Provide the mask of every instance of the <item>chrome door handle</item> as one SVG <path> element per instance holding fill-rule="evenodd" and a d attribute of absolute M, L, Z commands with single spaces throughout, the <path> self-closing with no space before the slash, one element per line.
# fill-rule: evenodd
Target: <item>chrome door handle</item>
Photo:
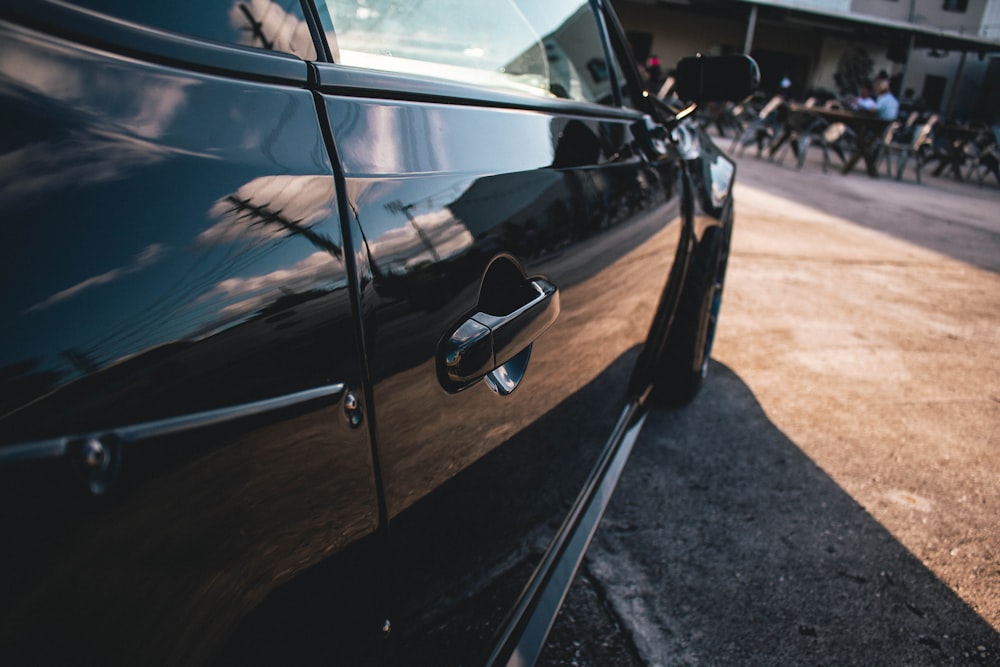
<path fill-rule="evenodd" d="M 479 311 L 460 324 L 449 337 L 442 342 L 439 358 L 439 377 L 444 388 L 452 392 L 466 388 L 517 355 L 533 343 L 558 317 L 560 310 L 559 292 L 555 285 L 545 279 L 536 277 L 529 282 L 534 294 L 528 302 L 508 314 L 498 315 Z"/>

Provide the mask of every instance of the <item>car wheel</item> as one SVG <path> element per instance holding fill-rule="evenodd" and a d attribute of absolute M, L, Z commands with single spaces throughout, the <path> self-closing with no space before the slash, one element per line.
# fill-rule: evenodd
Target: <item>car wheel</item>
<path fill-rule="evenodd" d="M 693 258 L 678 305 L 674 321 L 668 334 L 663 357 L 657 369 L 652 399 L 659 405 L 682 405 L 690 402 L 697 394 L 707 375 L 711 350 L 721 303 L 728 256 L 731 225 L 708 229 L 697 253 Z"/>

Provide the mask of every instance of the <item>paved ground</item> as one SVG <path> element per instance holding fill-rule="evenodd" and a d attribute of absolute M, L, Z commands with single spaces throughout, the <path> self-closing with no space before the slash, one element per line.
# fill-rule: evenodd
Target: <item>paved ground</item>
<path fill-rule="evenodd" d="M 1000 186 L 982 187 L 929 177 L 919 186 L 908 173 L 902 182 L 820 172 L 818 156 L 800 172 L 746 155 L 739 164 L 738 215 L 726 294 L 709 383 L 690 407 L 651 414 L 541 662 L 545 664 L 854 665 L 1000 664 Z"/>

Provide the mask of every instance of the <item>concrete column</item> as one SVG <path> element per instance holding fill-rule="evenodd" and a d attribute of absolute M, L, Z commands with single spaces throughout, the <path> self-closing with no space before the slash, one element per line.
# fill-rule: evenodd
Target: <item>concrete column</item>
<path fill-rule="evenodd" d="M 901 99 L 902 97 L 902 93 L 907 87 L 907 77 L 915 43 L 915 33 L 910 33 L 908 44 L 907 51 L 900 78 L 900 84 L 899 93 Z M 915 93 L 918 87 L 917 86 L 913 86 Z"/>
<path fill-rule="evenodd" d="M 758 6 L 754 3 L 751 7 L 747 28 L 743 50 L 743 54 L 750 54 L 752 48 L 754 35 L 758 12 Z"/>
<path fill-rule="evenodd" d="M 962 51 L 957 71 L 951 85 L 947 103 L 945 107 L 945 116 L 952 116 L 954 112 L 954 107 L 964 68 L 967 56 L 967 51 Z"/>

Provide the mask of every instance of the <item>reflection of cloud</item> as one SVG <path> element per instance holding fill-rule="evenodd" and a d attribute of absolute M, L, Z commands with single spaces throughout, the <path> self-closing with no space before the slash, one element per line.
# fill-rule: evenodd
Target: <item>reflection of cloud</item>
<path fill-rule="evenodd" d="M 303 291 L 312 288 L 320 281 L 342 278 L 344 273 L 328 252 L 316 251 L 288 269 L 280 269 L 263 275 L 225 279 L 198 298 L 197 303 L 214 302 L 219 305 L 230 302 L 219 310 L 220 314 L 229 316 L 249 314 L 276 300 L 276 292 L 280 294 Z"/>
<path fill-rule="evenodd" d="M 124 276 L 138 272 L 155 263 L 163 254 L 163 246 L 159 244 L 153 244 L 143 249 L 129 266 L 120 267 L 87 279 L 55 294 L 43 301 L 29 308 L 26 312 L 37 312 L 74 296 L 87 289 L 112 282 Z"/>
<path fill-rule="evenodd" d="M 247 45 L 292 53 L 305 60 L 316 60 L 316 54 L 311 35 L 306 22 L 287 12 L 275 0 L 237 0 L 230 9 L 229 14 L 230 25 L 243 32 L 242 43 Z"/>
<path fill-rule="evenodd" d="M 176 76 L 158 78 L 113 67 L 94 68 L 91 63 L 81 61 L 79 57 L 67 58 L 65 53 L 44 51 L 16 41 L 0 44 L 0 58 L 4 63 L 4 76 L 13 84 L 31 92 L 87 112 L 95 112 L 100 109 L 115 108 L 118 112 L 114 119 L 116 123 L 147 139 L 155 139 L 162 136 L 185 102 L 188 88 L 198 83 L 196 79 Z"/>
<path fill-rule="evenodd" d="M 452 214 L 448 208 L 417 215 L 412 217 L 407 225 L 393 228 L 384 233 L 371 243 L 371 253 L 388 267 L 395 263 L 401 263 L 406 267 L 411 267 L 422 262 L 433 260 L 435 255 L 440 260 L 445 260 L 462 252 L 473 245 L 474 240 L 468 228 Z"/>
<path fill-rule="evenodd" d="M 187 100 L 186 86 L 177 84 L 174 80 L 151 81 L 137 98 L 138 107 L 130 117 L 121 119 L 122 124 L 137 135 L 151 139 L 156 139 L 163 135 L 170 124 Z"/>
<path fill-rule="evenodd" d="M 113 66 L 95 67 L 77 54 L 70 58 L 60 51 L 44 51 L 27 42 L 9 40 L 0 44 L 0 59 L 4 64 L 4 95 L 29 102 L 40 95 L 53 102 L 52 111 L 70 110 L 79 123 L 76 130 L 71 124 L 52 125 L 50 139 L 19 146 L 0 156 L 0 171 L 10 176 L 0 185 L 0 206 L 44 194 L 57 188 L 116 180 L 138 167 L 159 163 L 172 155 L 203 155 L 155 142 L 165 135 L 186 102 L 188 89 L 197 83 L 196 79 L 179 77 L 159 78 Z"/>
<path fill-rule="evenodd" d="M 59 141 L 37 142 L 0 155 L 0 171 L 8 176 L 0 185 L 0 206 L 8 206 L 18 201 L 66 188 L 116 180 L 124 177 L 137 168 L 158 163 L 173 155 L 195 155 L 186 151 L 158 144 L 130 135 L 93 128 L 88 132 Z"/>
<path fill-rule="evenodd" d="M 14 83 L 32 92 L 54 99 L 64 101 L 76 100 L 84 93 L 85 89 L 83 72 L 71 62 L 67 61 L 63 52 L 54 57 L 47 52 L 26 48 L 16 40 L 0 42 L 0 59 L 4 64 L 4 75 Z"/>
<path fill-rule="evenodd" d="M 235 206 L 233 199 L 250 204 L 260 209 L 266 209 L 274 215 L 279 215 L 285 221 L 303 229 L 334 215 L 335 187 L 333 177 L 320 175 L 300 176 L 279 175 L 256 178 L 241 186 L 235 194 L 219 199 L 211 208 L 208 214 L 221 220 L 198 235 L 198 244 L 213 245 L 242 240 L 266 240 L 287 235 L 290 231 L 285 224 L 263 224 L 269 221 L 248 211 L 248 206 Z"/>

